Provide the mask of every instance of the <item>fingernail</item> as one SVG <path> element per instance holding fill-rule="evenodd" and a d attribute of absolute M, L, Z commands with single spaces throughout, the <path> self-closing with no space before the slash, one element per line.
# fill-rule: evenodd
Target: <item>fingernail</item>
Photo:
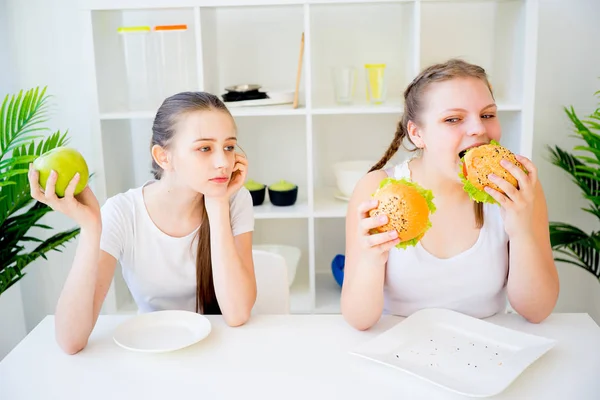
<path fill-rule="evenodd" d="M 495 179 L 498 177 L 494 174 L 492 173 L 488 175 L 488 178 L 491 179 Z"/>
<path fill-rule="evenodd" d="M 382 222 L 386 222 L 387 218 L 387 216 L 383 215 L 379 217 L 379 221 Z"/>
<path fill-rule="evenodd" d="M 52 176 L 56 176 L 57 174 L 58 173 L 54 170 L 51 170 L 51 174 Z"/>
<path fill-rule="evenodd" d="M 74 177 L 75 178 L 79 179 L 80 175 L 79 173 L 76 173 Z"/>
<path fill-rule="evenodd" d="M 509 164 L 510 166 L 510 162 L 504 159 L 503 158 L 500 162 L 500 164 L 504 167 L 508 166 Z"/>
<path fill-rule="evenodd" d="M 395 231 L 390 231 L 389 233 L 389 237 L 394 238 L 398 236 L 398 235 L 397 231 L 393 230 Z"/>

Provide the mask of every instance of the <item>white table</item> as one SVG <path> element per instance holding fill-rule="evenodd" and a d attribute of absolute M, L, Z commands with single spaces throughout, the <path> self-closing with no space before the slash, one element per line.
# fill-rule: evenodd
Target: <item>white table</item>
<path fill-rule="evenodd" d="M 65 355 L 55 343 L 53 317 L 48 315 L 0 364 L 0 400 L 75 399 L 97 400 L 122 399 L 362 399 L 465 399 L 459 396 L 392 368 L 349 354 L 349 350 L 400 322 L 401 318 L 386 316 L 371 330 L 363 332 L 354 330 L 338 315 L 291 315 L 287 316 L 254 316 L 244 327 L 228 328 L 219 316 L 209 316 L 214 328 L 209 337 L 197 344 L 177 352 L 157 354 L 136 353 L 122 349 L 113 342 L 112 334 L 117 325 L 132 316 L 101 316 L 85 350 L 74 356 Z M 511 328 L 556 339 L 560 342 L 552 350 L 531 366 L 496 399 L 600 399 L 600 329 L 587 314 L 555 314 L 539 325 L 529 324 L 513 313 L 491 317 L 488 321 Z"/>

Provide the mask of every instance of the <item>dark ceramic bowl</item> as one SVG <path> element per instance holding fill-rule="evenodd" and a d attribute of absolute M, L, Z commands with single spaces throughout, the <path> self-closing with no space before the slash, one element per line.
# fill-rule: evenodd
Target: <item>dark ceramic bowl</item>
<path fill-rule="evenodd" d="M 250 193 L 252 198 L 253 206 L 257 206 L 263 204 L 263 203 L 265 199 L 266 190 L 266 186 L 263 186 L 263 188 L 256 190 L 249 190 Z"/>
<path fill-rule="evenodd" d="M 268 190 L 269 194 L 270 201 L 273 205 L 280 206 L 289 206 L 294 205 L 297 200 L 298 190 L 297 186 L 292 189 L 285 191 L 274 191 L 269 188 Z"/>

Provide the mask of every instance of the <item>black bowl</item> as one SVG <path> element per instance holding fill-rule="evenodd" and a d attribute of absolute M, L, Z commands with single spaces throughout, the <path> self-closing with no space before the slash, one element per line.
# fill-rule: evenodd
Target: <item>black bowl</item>
<path fill-rule="evenodd" d="M 280 206 L 290 206 L 296 203 L 298 192 L 298 188 L 297 186 L 292 189 L 285 191 L 274 191 L 269 188 L 269 195 L 270 201 L 273 205 Z"/>
<path fill-rule="evenodd" d="M 255 190 L 249 190 L 250 193 L 252 198 L 253 206 L 257 206 L 262 204 L 265 200 L 266 188 L 264 185 L 261 189 Z"/>

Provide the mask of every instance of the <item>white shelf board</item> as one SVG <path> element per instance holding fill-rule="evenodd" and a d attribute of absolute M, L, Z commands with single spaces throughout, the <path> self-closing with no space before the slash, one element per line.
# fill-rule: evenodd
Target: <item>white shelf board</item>
<path fill-rule="evenodd" d="M 368 104 L 365 102 L 356 102 L 352 104 L 327 104 L 320 106 L 315 106 L 315 108 L 311 110 L 311 114 L 320 115 L 358 114 L 398 114 L 403 112 L 403 102 L 399 100 L 390 100 L 380 104 Z"/>
<path fill-rule="evenodd" d="M 313 216 L 317 218 L 344 218 L 346 215 L 348 203 L 347 201 L 336 198 L 335 196 L 338 191 L 334 186 L 333 188 L 318 188 L 314 191 L 315 195 Z"/>
<path fill-rule="evenodd" d="M 306 115 L 306 108 L 300 107 L 294 109 L 292 105 L 273 105 L 271 106 L 247 106 L 229 107 L 230 113 L 234 116 L 270 116 L 293 115 Z"/>
<path fill-rule="evenodd" d="M 303 199 L 299 199 L 293 206 L 278 206 L 272 205 L 266 198 L 265 201 L 262 205 L 254 206 L 254 215 L 255 219 L 272 219 L 303 218 L 307 218 L 309 214 L 308 202 Z"/>
<path fill-rule="evenodd" d="M 341 300 L 341 288 L 335 280 L 331 272 L 317 272 L 315 275 L 316 290 L 315 307 L 315 314 L 337 314 L 341 313 L 340 298 Z"/>
<path fill-rule="evenodd" d="M 403 105 L 399 101 L 386 103 L 379 105 L 358 104 L 350 105 L 333 105 L 311 109 L 300 107 L 295 109 L 288 105 L 245 107 L 234 107 L 228 108 L 234 117 L 251 116 L 283 116 L 287 115 L 294 116 L 310 114 L 315 115 L 374 114 L 401 114 L 403 111 Z M 109 112 L 100 114 L 100 120 L 152 119 L 155 119 L 156 111 L 124 111 L 122 112 Z M 509 103 L 498 103 L 498 111 L 521 111 L 523 107 L 519 104 Z"/>
<path fill-rule="evenodd" d="M 232 107 L 228 109 L 234 117 L 239 116 L 266 116 L 303 115 L 307 112 L 305 108 L 299 107 L 295 109 L 290 105 L 278 105 L 274 106 Z M 121 112 L 114 112 L 100 113 L 100 120 L 115 120 L 138 119 L 154 119 L 157 111 L 123 111 Z"/>

